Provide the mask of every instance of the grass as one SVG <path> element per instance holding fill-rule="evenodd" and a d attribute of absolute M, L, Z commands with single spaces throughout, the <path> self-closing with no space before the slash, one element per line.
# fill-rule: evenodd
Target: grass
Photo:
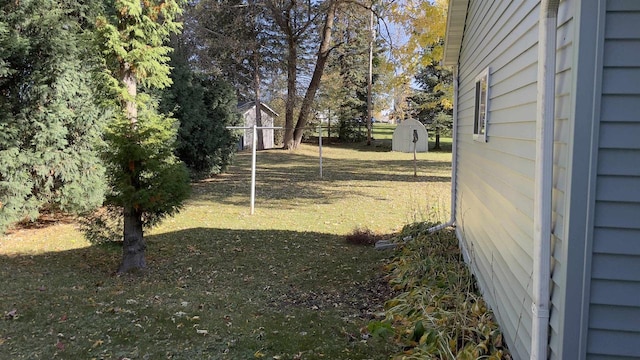
<path fill-rule="evenodd" d="M 418 177 L 413 176 L 412 154 L 384 152 L 377 141 L 373 146 L 326 146 L 323 150 L 323 179 L 318 176 L 318 148 L 305 144 L 296 152 L 271 150 L 258 153 L 256 213 L 249 216 L 250 153 L 241 153 L 228 173 L 193 185 L 193 195 L 182 212 L 146 234 L 148 270 L 138 274 L 114 276 L 122 250 L 115 245 L 89 246 L 70 219 L 39 227 L 17 229 L 0 239 L 0 273 L 3 294 L 0 301 L 0 359 L 251 359 L 383 359 L 399 351 L 398 346 L 376 338 L 363 339 L 360 332 L 370 320 L 381 315 L 383 302 L 391 296 L 381 270 L 391 254 L 347 243 L 345 237 L 356 229 L 366 229 L 380 236 L 398 231 L 403 224 L 419 220 L 444 220 L 448 217 L 450 153 L 419 154 Z"/>
<path fill-rule="evenodd" d="M 395 124 L 390 124 L 377 122 L 373 124 L 372 135 L 375 140 L 373 146 L 381 151 L 389 151 L 391 148 L 391 142 L 393 135 L 393 133 L 397 125 Z M 451 153 L 452 145 L 452 137 L 441 137 L 441 149 L 436 152 Z M 431 132 L 429 132 L 429 148 L 432 149 L 435 144 L 435 135 Z M 314 133 L 314 137 L 309 140 L 315 143 L 317 142 L 317 133 Z M 332 132 L 332 141 L 336 141 L 334 138 L 336 135 L 334 131 L 338 131 L 334 129 Z M 326 135 L 326 131 L 325 129 L 324 137 L 325 145 L 327 142 Z M 363 134 L 367 129 L 362 128 Z M 436 151 L 435 149 L 430 151 Z"/>
<path fill-rule="evenodd" d="M 393 124 L 379 123 L 374 123 L 373 130 L 373 137 L 377 140 L 389 140 L 389 148 L 391 147 L 390 142 L 393 136 L 393 133 L 397 125 Z M 440 152 L 450 153 L 452 148 L 452 138 L 441 136 L 440 142 L 441 150 L 436 151 Z M 435 144 L 435 135 L 433 132 L 429 132 L 429 148 L 431 152 L 436 150 L 431 150 Z"/>

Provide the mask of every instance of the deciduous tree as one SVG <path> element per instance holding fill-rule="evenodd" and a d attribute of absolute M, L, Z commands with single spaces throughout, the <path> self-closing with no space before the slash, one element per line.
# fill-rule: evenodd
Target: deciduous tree
<path fill-rule="evenodd" d="M 411 96 L 411 83 L 421 67 L 434 63 L 439 63 L 442 58 L 442 53 L 445 34 L 448 0 L 421 1 L 417 0 L 405 0 L 401 2 L 392 2 L 389 8 L 389 17 L 391 21 L 401 28 L 406 36 L 398 45 L 394 46 L 392 53 L 397 65 L 398 73 L 394 82 L 395 93 L 394 116 L 397 120 L 401 120 L 407 116 L 407 101 Z"/>
<path fill-rule="evenodd" d="M 285 45 L 285 59 L 287 78 L 287 91 L 285 111 L 284 149 L 295 149 L 301 141 L 308 118 L 312 108 L 312 104 L 324 69 L 324 65 L 330 53 L 331 35 L 334 17 L 338 0 L 329 0 L 316 4 L 307 1 L 293 0 L 288 1 L 274 0 L 267 0 L 266 7 L 270 10 L 270 15 L 283 37 Z M 300 50 L 304 50 L 307 40 L 319 45 L 313 72 L 303 100 L 296 119 L 294 119 L 298 95 L 297 90 L 298 86 L 299 60 L 307 58 L 305 53 L 299 54 Z M 310 34 L 318 28 L 322 28 L 319 34 L 320 41 L 315 41 Z M 322 25 L 317 25 L 320 18 Z"/>
<path fill-rule="evenodd" d="M 220 16 L 197 15 L 201 26 L 211 39 L 219 39 L 220 43 L 226 44 L 223 49 L 217 50 L 220 46 L 213 42 L 208 44 L 206 52 L 228 54 L 217 58 L 230 59 L 233 66 L 227 68 L 240 68 L 252 64 L 253 68 L 265 69 L 265 59 L 275 66 L 282 64 L 287 78 L 287 90 L 284 115 L 285 121 L 284 148 L 293 150 L 299 145 L 314 108 L 317 94 L 325 67 L 332 51 L 339 44 L 332 39 L 336 17 L 340 13 L 347 13 L 355 8 L 368 9 L 369 4 L 339 0 L 327 0 L 316 2 L 293 0 L 268 0 L 261 2 L 235 0 L 231 1 L 215 1 L 207 0 L 197 3 L 200 9 L 199 14 L 209 12 Z M 256 84 L 261 81 L 256 77 L 265 73 L 264 71 L 250 73 Z M 246 18 L 245 13 L 254 8 L 254 15 Z M 244 79 L 250 79 L 249 74 L 241 72 Z M 204 25 L 204 17 L 213 22 Z M 254 85 L 254 90 L 259 91 L 262 87 Z M 225 63 L 218 59 L 213 65 Z M 261 94 L 255 93 L 254 98 L 259 99 Z M 304 91 L 303 97 L 298 96 Z"/>
<path fill-rule="evenodd" d="M 433 61 L 438 62 L 442 59 L 442 46 L 434 47 L 433 44 L 442 44 L 445 35 L 448 1 L 444 0 L 425 1 L 417 0 L 405 0 L 391 3 L 389 15 L 392 21 L 402 28 L 407 37 L 403 43 L 393 49 L 394 56 L 402 70 L 400 82 L 409 82 L 416 73 L 420 66 L 425 66 Z"/>
<path fill-rule="evenodd" d="M 265 86 L 263 74 L 281 66 L 280 56 L 281 46 L 280 42 L 281 38 L 274 32 L 272 20 L 268 17 L 269 13 L 264 3 L 253 0 L 226 0 L 222 1 L 212 0 L 203 0 L 196 3 L 188 14 L 188 25 L 195 36 L 196 44 L 194 51 L 204 72 L 218 76 L 222 76 L 236 87 L 241 102 L 253 101 L 259 110 L 262 99 L 262 91 Z M 256 126 L 262 126 L 261 112 L 256 112 Z M 262 148 L 263 137 L 258 135 L 258 147 Z"/>

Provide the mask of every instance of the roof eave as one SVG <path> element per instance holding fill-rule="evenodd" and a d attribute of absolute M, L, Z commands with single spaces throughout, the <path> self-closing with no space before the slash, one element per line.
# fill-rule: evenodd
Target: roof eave
<path fill-rule="evenodd" d="M 279 114 L 274 110 L 266 104 L 265 103 L 261 103 L 262 107 L 269 112 L 270 112 L 273 117 L 279 117 Z"/>
<path fill-rule="evenodd" d="M 255 102 L 251 101 L 253 102 L 249 102 L 238 105 L 237 109 L 243 115 L 252 110 L 255 106 Z M 274 117 L 279 117 L 279 114 L 274 110 L 270 107 L 264 103 L 261 103 L 261 109 L 265 111 Z"/>
<path fill-rule="evenodd" d="M 447 23 L 445 38 L 445 45 L 443 61 L 444 65 L 449 66 L 456 66 L 458 62 L 463 36 L 467 11 L 469 0 L 449 0 Z"/>

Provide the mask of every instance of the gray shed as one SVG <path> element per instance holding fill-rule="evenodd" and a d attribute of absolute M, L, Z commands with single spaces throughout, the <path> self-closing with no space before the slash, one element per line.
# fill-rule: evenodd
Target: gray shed
<path fill-rule="evenodd" d="M 261 103 L 260 112 L 261 110 L 261 124 L 256 124 L 256 107 L 255 102 L 249 102 L 238 106 L 238 110 L 244 121 L 243 126 L 248 127 L 252 127 L 255 123 L 258 127 L 262 126 L 269 127 L 274 127 L 274 119 L 279 116 L 275 111 L 265 104 Z M 258 129 L 258 145 L 256 150 L 260 150 L 269 149 L 274 147 L 274 129 Z M 243 130 L 239 146 L 242 149 L 249 149 L 252 147 L 253 135 L 253 129 L 246 129 Z"/>
<path fill-rule="evenodd" d="M 392 151 L 405 152 L 414 152 L 414 130 L 418 138 L 415 147 L 416 152 L 428 152 L 428 134 L 424 125 L 416 120 L 410 119 L 406 119 L 399 124 L 394 130 L 392 140 Z"/>
<path fill-rule="evenodd" d="M 483 295 L 493 310 L 515 359 L 640 359 L 640 1 L 624 0 L 507 1 L 449 0 L 444 64 L 454 66 L 454 148 L 452 220 L 467 263 L 476 277 Z"/>

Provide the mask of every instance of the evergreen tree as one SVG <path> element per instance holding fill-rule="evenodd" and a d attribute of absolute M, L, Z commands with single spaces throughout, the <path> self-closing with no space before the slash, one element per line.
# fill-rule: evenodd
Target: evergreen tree
<path fill-rule="evenodd" d="M 71 212 L 82 212 L 90 210 L 102 203 L 105 189 L 104 172 L 96 148 L 100 141 L 103 116 L 93 100 L 95 95 L 91 87 L 92 53 L 87 46 L 86 35 L 91 9 L 86 4 L 73 1 L 35 0 L 25 0 L 18 2 L 4 2 L 0 7 L 0 233 L 11 224 L 22 219 L 36 219 L 43 210 Z"/>
<path fill-rule="evenodd" d="M 451 69 L 441 66 L 434 61 L 420 68 L 415 78 L 416 82 L 420 87 L 420 90 L 416 91 L 410 99 L 415 115 L 420 122 L 424 123 L 429 130 L 435 134 L 435 141 L 434 150 L 440 150 L 440 136 L 451 131 L 453 124 L 453 119 L 452 115 L 453 111 L 452 101 L 453 75 Z"/>
<path fill-rule="evenodd" d="M 218 173 L 231 164 L 233 155 L 237 149 L 239 137 L 225 127 L 230 126 L 237 126 L 241 124 L 241 118 L 237 110 L 237 104 L 235 91 L 226 81 L 214 78 L 206 78 L 201 80 L 205 90 L 204 95 L 204 101 L 207 117 L 207 127 L 206 131 L 210 131 L 210 136 L 208 146 L 206 146 L 206 150 L 209 155 L 208 159 L 211 166 L 212 173 Z M 184 141 L 187 141 L 188 136 L 184 136 Z"/>
<path fill-rule="evenodd" d="M 362 141 L 365 136 L 363 132 L 367 125 L 367 88 L 369 45 L 370 32 L 369 27 L 370 9 L 357 5 L 352 5 L 349 10 L 340 12 L 336 18 L 336 26 L 334 32 L 334 41 L 342 45 L 335 47 L 328 63 L 326 77 L 339 82 L 339 86 L 332 84 L 323 85 L 321 94 L 326 97 L 337 99 L 338 134 L 341 141 Z M 373 64 L 375 73 L 382 49 L 379 43 L 374 43 L 374 55 Z M 377 75 L 373 74 L 373 82 L 377 80 Z M 337 96 L 329 93 L 337 91 Z"/>
<path fill-rule="evenodd" d="M 103 80 L 109 86 L 117 112 L 106 133 L 107 146 L 105 152 L 111 189 L 106 203 L 122 208 L 123 217 L 123 259 L 118 271 L 123 272 L 146 267 L 143 228 L 154 224 L 166 216 L 176 213 L 181 207 L 189 192 L 188 174 L 185 167 L 174 155 L 177 126 L 175 119 L 159 114 L 156 102 L 148 93 L 139 90 L 165 87 L 171 84 L 168 54 L 172 49 L 164 44 L 171 34 L 179 32 L 181 25 L 175 18 L 182 12 L 177 0 L 115 0 L 107 15 L 98 18 L 98 33 L 101 40 L 104 58 Z"/>
<path fill-rule="evenodd" d="M 194 177 L 198 178 L 220 173 L 230 164 L 231 158 L 237 147 L 237 139 L 230 130 L 226 129 L 227 126 L 239 125 L 240 119 L 237 109 L 237 103 L 235 93 L 232 87 L 224 81 L 214 78 L 209 78 L 202 74 L 195 73 L 191 68 L 188 62 L 189 55 L 186 49 L 176 42 L 176 50 L 172 55 L 171 65 L 173 69 L 171 76 L 173 84 L 163 92 L 161 107 L 165 112 L 172 112 L 180 124 L 178 132 L 177 156 L 187 165 Z"/>
<path fill-rule="evenodd" d="M 328 138 L 328 142 L 331 142 L 332 135 L 335 135 L 336 128 L 335 124 L 339 123 L 338 113 L 342 99 L 341 89 L 342 91 L 342 79 L 337 71 L 333 71 L 332 67 L 329 65 L 323 75 L 321 86 L 319 90 L 318 99 L 316 102 L 317 112 L 322 114 L 322 116 L 326 119 L 327 127 L 326 135 Z"/>

